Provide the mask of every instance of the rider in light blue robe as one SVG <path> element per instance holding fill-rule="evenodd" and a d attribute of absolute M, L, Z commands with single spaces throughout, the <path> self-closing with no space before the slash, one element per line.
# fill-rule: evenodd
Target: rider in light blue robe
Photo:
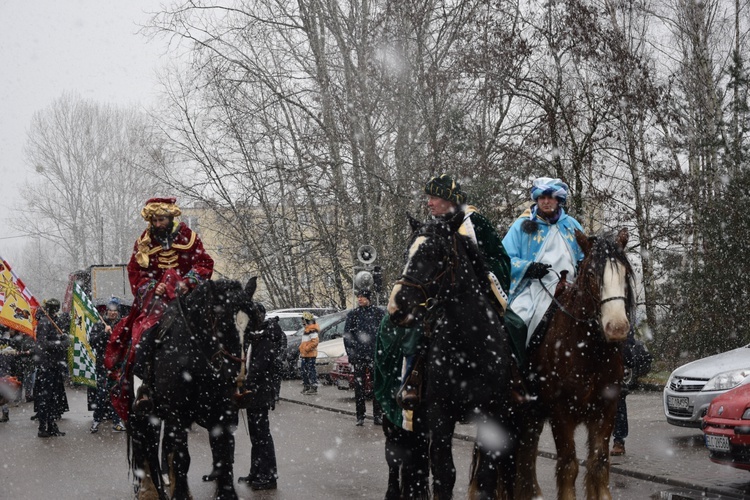
<path fill-rule="evenodd" d="M 526 343 L 527 347 L 535 330 L 541 321 L 550 304 L 562 271 L 568 270 L 567 281 L 573 281 L 577 271 L 577 264 L 585 257 L 575 238 L 575 230 L 583 231 L 578 221 L 566 214 L 562 206 L 567 199 L 568 186 L 559 179 L 542 177 L 535 180 L 531 189 L 531 199 L 537 203 L 525 210 L 513 224 L 504 238 L 502 243 L 511 259 L 511 282 L 509 298 L 509 308 L 523 320 L 526 326 Z"/>

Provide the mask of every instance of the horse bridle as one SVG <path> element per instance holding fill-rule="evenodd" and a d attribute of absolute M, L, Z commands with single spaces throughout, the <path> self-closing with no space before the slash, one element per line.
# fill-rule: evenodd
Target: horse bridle
<path fill-rule="evenodd" d="M 547 288 L 544 284 L 541 278 L 539 278 L 540 284 L 544 291 L 548 294 L 559 309 L 566 315 L 578 323 L 591 323 L 598 324 L 599 321 L 598 317 L 580 319 L 567 310 Z M 618 300 L 623 300 L 627 306 L 628 296 L 614 296 L 601 299 L 593 296 L 589 290 L 585 291 L 597 302 L 600 310 L 602 305 L 606 303 Z M 562 276 L 553 269 L 550 268 L 551 271 L 558 275 L 558 279 Z M 574 282 L 571 286 L 575 286 Z M 613 258 L 612 260 L 617 260 Z"/>
<path fill-rule="evenodd" d="M 231 353 L 221 346 L 209 357 L 200 346 L 195 339 L 197 338 L 191 327 L 191 323 L 186 316 L 180 298 L 178 298 L 177 301 L 180 314 L 184 321 L 190 335 L 190 338 L 194 345 L 202 355 L 208 365 L 215 373 L 219 373 L 222 369 L 215 366 L 215 361 L 220 358 L 224 358 L 234 362 L 243 363 L 244 359 Z M 218 326 L 217 324 L 218 320 L 214 314 L 211 332 L 211 338 L 217 338 Z"/>
<path fill-rule="evenodd" d="M 453 245 L 448 247 L 449 259 L 446 268 L 439 272 L 433 277 L 427 281 L 423 281 L 402 272 L 395 284 L 418 289 L 423 294 L 425 301 L 416 305 L 419 307 L 424 307 L 428 314 L 425 320 L 425 324 L 430 323 L 436 314 L 437 308 L 446 298 L 440 296 L 447 287 L 445 286 L 447 274 L 450 272 L 450 284 L 455 283 L 455 270 L 458 258 L 457 239 L 454 233 L 451 238 Z M 438 283 L 438 290 L 434 297 L 429 295 L 427 288 Z M 438 234 L 432 233 L 432 238 L 437 238 Z"/>

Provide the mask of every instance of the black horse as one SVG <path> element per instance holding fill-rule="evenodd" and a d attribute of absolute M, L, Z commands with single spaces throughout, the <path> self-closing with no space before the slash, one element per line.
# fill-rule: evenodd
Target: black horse
<path fill-rule="evenodd" d="M 130 465 L 139 483 L 138 498 L 166 498 L 158 454 L 161 422 L 164 422 L 165 440 L 162 448 L 170 479 L 171 499 L 191 499 L 187 480 L 190 458 L 187 445 L 187 430 L 194 421 L 208 430 L 213 459 L 213 469 L 209 479 L 216 480 L 216 499 L 237 499 L 233 483 L 234 441 L 233 432 L 238 420 L 238 408 L 233 399 L 242 365 L 243 334 L 259 327 L 259 316 L 252 300 L 256 287 L 256 279 L 252 278 L 244 289 L 239 282 L 230 280 L 206 281 L 197 286 L 191 293 L 172 302 L 157 327 L 157 346 L 154 353 L 152 398 L 154 410 L 153 415 L 144 415 L 131 411 L 128 421 Z"/>
<path fill-rule="evenodd" d="M 430 465 L 433 478 L 433 497 L 437 499 L 451 498 L 456 474 L 452 456 L 452 439 L 457 422 L 471 420 L 477 424 L 477 457 L 470 492 L 482 498 L 512 497 L 514 478 L 515 426 L 511 393 L 512 359 L 510 344 L 499 317 L 492 305 L 486 268 L 476 245 L 458 232 L 464 216 L 460 213 L 448 221 L 436 220 L 422 224 L 410 218 L 413 234 L 404 271 L 391 292 L 388 308 L 392 322 L 405 326 L 425 324 L 425 333 L 429 338 L 425 361 L 426 372 L 423 401 L 430 438 Z"/>

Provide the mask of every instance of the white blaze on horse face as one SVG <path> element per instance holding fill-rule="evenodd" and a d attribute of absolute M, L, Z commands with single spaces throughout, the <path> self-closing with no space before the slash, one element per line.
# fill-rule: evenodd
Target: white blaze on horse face
<path fill-rule="evenodd" d="M 249 315 L 243 311 L 239 311 L 235 316 L 235 326 L 237 330 L 239 337 L 240 341 L 240 345 L 244 350 L 244 335 L 246 328 L 249 323 Z"/>
<path fill-rule="evenodd" d="M 418 249 L 428 238 L 421 236 L 415 239 L 408 252 L 407 261 L 402 272 L 402 276 L 406 275 L 410 265 L 412 257 L 415 255 Z M 393 288 L 389 298 L 387 309 L 389 314 L 392 314 L 399 310 L 399 306 L 396 302 L 396 297 L 403 287 L 399 282 Z"/>
<path fill-rule="evenodd" d="M 601 324 L 603 328 L 606 339 L 610 341 L 621 341 L 626 339 L 630 327 L 626 309 L 626 301 L 621 298 L 627 297 L 627 275 L 625 266 L 614 259 L 610 259 L 609 263 L 605 265 L 601 298 L 602 303 L 601 308 Z M 606 301 L 610 298 L 615 298 L 614 300 Z"/>

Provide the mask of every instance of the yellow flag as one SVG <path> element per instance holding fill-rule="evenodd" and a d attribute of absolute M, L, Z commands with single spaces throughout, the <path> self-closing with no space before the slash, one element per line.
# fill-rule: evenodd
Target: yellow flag
<path fill-rule="evenodd" d="M 36 314 L 39 304 L 24 284 L 15 274 L 7 262 L 0 257 L 0 324 L 35 338 Z"/>

